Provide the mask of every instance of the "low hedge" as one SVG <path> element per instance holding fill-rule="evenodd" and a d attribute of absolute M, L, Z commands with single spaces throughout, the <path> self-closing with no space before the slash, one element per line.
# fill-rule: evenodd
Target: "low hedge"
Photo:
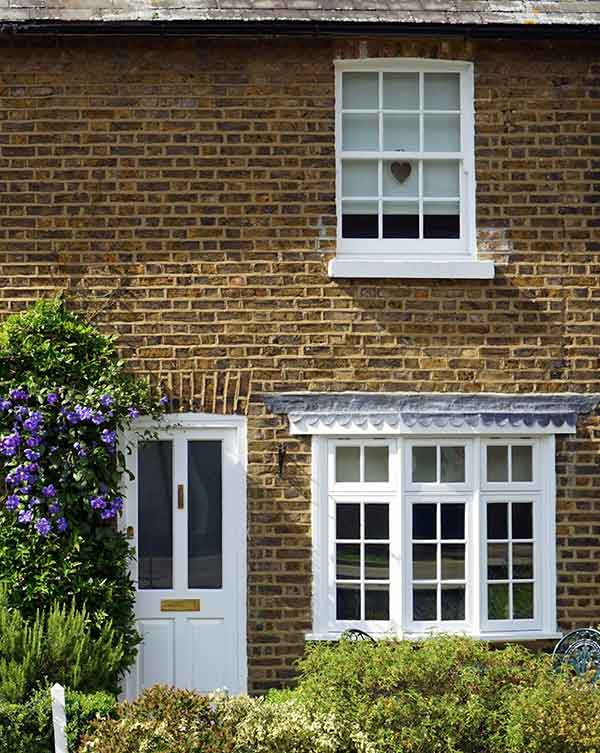
<path fill-rule="evenodd" d="M 50 689 L 36 691 L 25 703 L 15 704 L 0 701 L 0 753 L 49 753 L 54 750 L 54 744 Z M 103 692 L 93 693 L 66 691 L 67 726 L 66 731 L 70 751 L 76 750 L 80 739 L 92 721 L 100 717 L 107 717 L 116 707 L 116 699 L 111 695 Z"/>
<path fill-rule="evenodd" d="M 600 689 L 587 680 L 554 671 L 548 657 L 538 656 L 517 645 L 497 650 L 484 643 L 465 638 L 438 637 L 418 643 L 395 641 L 372 643 L 341 641 L 338 645 L 315 644 L 300 663 L 299 683 L 294 690 L 273 692 L 262 698 L 216 696 L 208 698 L 192 692 L 156 687 L 143 694 L 134 704 L 121 704 L 112 718 L 94 723 L 79 753 L 284 753 L 600 753 Z"/>

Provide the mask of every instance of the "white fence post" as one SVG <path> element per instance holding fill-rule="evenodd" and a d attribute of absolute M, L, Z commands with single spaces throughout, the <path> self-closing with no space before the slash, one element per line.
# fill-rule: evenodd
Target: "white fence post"
<path fill-rule="evenodd" d="M 51 688 L 52 710 L 55 747 L 55 753 L 68 753 L 67 746 L 67 742 L 65 729 L 66 725 L 65 696 L 65 692 L 64 687 L 57 683 Z"/>

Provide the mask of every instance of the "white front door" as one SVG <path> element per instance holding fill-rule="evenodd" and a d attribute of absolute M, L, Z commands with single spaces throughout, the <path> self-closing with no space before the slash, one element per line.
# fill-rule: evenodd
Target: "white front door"
<path fill-rule="evenodd" d="M 137 588 L 136 609 L 138 629 L 143 638 L 136 661 L 127 679 L 127 697 L 134 698 L 143 689 L 157 683 L 208 692 L 221 688 L 237 693 L 246 691 L 246 559 L 245 421 L 237 417 L 222 417 L 185 414 L 168 418 L 174 425 L 159 430 L 151 440 L 136 439 L 128 462 L 135 478 L 128 483 L 124 523 L 136 552 L 133 573 Z"/>

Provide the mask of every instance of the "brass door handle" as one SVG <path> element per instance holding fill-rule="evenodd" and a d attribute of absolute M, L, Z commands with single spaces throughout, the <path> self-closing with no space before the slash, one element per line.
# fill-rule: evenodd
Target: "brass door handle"
<path fill-rule="evenodd" d="M 134 530 L 133 526 L 128 526 L 126 531 L 126 535 L 127 539 L 133 539 L 134 537 Z"/>
<path fill-rule="evenodd" d="M 183 510 L 184 508 L 184 485 L 180 483 L 177 487 L 177 506 L 179 510 Z"/>

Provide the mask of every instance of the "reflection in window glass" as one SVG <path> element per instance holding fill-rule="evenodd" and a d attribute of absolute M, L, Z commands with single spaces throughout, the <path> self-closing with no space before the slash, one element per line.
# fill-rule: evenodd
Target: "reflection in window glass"
<path fill-rule="evenodd" d="M 221 441 L 188 441 L 188 584 L 190 588 L 218 589 L 222 587 L 222 495 L 221 462 Z"/>
<path fill-rule="evenodd" d="M 173 470 L 172 445 L 171 441 L 141 441 L 138 447 L 138 577 L 140 589 L 171 589 L 173 584 Z"/>

